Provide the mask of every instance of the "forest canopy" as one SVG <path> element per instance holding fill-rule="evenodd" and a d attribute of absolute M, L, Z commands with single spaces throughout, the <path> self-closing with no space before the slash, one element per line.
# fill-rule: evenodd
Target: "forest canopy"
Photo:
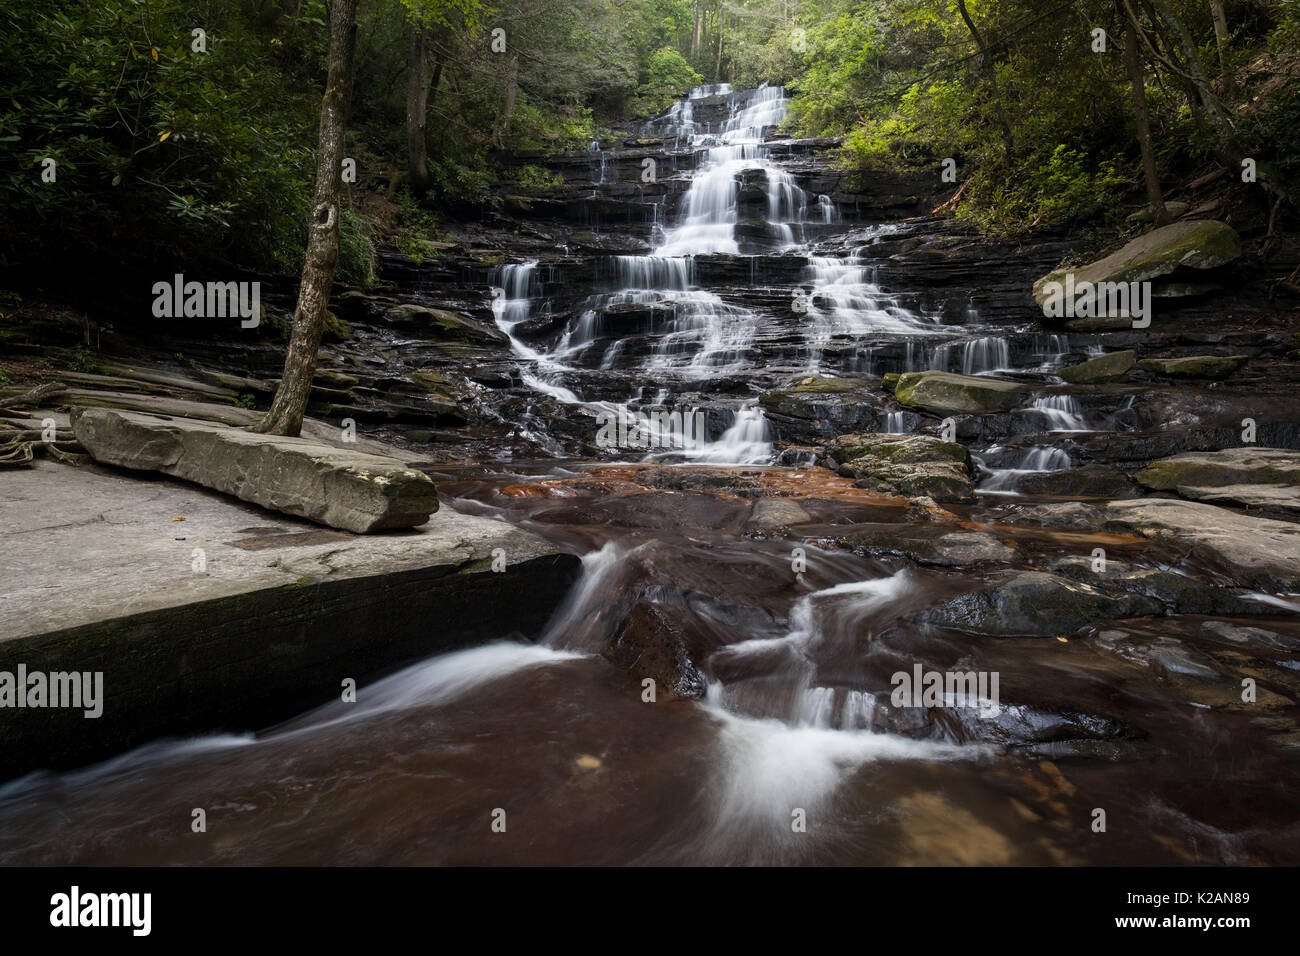
<path fill-rule="evenodd" d="M 698 83 L 785 84 L 791 96 L 790 135 L 843 137 L 843 163 L 863 177 L 891 168 L 956 167 L 952 210 L 992 230 L 1113 220 L 1164 183 L 1209 167 L 1255 162 L 1265 215 L 1294 214 L 1289 188 L 1300 164 L 1300 3 L 1257 0 L 390 0 L 361 0 L 348 142 L 359 172 L 353 191 L 380 193 L 397 208 L 396 228 L 433 233 L 441 216 L 477 204 L 500 173 L 492 157 L 503 149 L 547 155 L 611 138 L 613 126 L 660 112 Z M 10 267 L 54 244 L 92 252 L 126 244 L 144 255 L 213 259 L 290 274 L 301 262 L 327 42 L 325 0 L 69 0 L 55 8 L 41 0 L 11 0 L 0 14 L 0 190 L 0 224 L 9 240 L 3 259 Z M 378 230 L 355 201 L 343 219 L 340 279 L 364 283 L 370 272 Z"/>

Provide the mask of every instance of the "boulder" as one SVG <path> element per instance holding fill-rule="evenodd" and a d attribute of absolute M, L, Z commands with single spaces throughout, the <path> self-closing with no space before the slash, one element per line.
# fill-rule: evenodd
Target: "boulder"
<path fill-rule="evenodd" d="M 931 625 L 976 634 L 1003 637 L 1047 637 L 1068 634 L 1098 621 L 1161 614 L 1164 608 L 1158 601 L 1142 595 L 1127 593 L 1112 594 L 1084 583 L 1041 571 L 1018 571 L 1005 573 L 991 587 L 961 594 L 938 606 L 922 613 L 922 620 Z"/>
<path fill-rule="evenodd" d="M 841 476 L 857 479 L 855 486 L 893 495 L 912 497 L 928 497 L 940 502 L 962 502 L 975 500 L 972 478 L 973 467 L 968 450 L 962 445 L 922 435 L 872 434 L 857 434 L 839 437 L 826 446 L 825 457 Z"/>
<path fill-rule="evenodd" d="M 315 439 L 256 434 L 207 421 L 100 408 L 77 408 L 70 414 L 75 435 L 96 461 L 120 467 L 159 471 L 268 508 L 359 534 L 423 524 L 438 507 L 436 489 L 429 477 L 392 458 L 340 448 Z"/>
<path fill-rule="evenodd" d="M 1091 359 L 1074 366 L 1060 369 L 1057 374 L 1067 382 L 1074 384 L 1093 384 L 1115 380 L 1123 377 L 1134 367 L 1136 354 L 1132 349 L 1110 353 Z"/>
<path fill-rule="evenodd" d="M 909 372 L 900 376 L 894 390 L 895 397 L 902 404 L 941 416 L 960 414 L 984 414 L 1011 410 L 1019 405 L 1025 397 L 1025 388 L 1017 383 L 981 376 L 969 376 L 939 371 Z"/>
<path fill-rule="evenodd" d="M 1141 368 L 1151 373 L 1171 378 L 1224 379 L 1239 369 L 1247 361 L 1247 355 L 1233 356 L 1199 356 L 1175 358 L 1163 358 L 1143 359 L 1138 363 Z"/>
<path fill-rule="evenodd" d="M 1073 273 L 1076 287 L 1083 283 L 1118 282 L 1124 283 L 1145 281 L 1169 274 L 1182 267 L 1202 270 L 1216 268 L 1237 259 L 1242 251 L 1237 233 L 1227 224 L 1212 220 L 1194 220 L 1176 223 L 1155 229 L 1131 241 L 1115 253 L 1082 267 L 1056 270 L 1042 277 L 1034 284 L 1033 294 L 1040 307 L 1048 300 L 1047 284 L 1054 282 L 1063 282 L 1067 273 Z"/>

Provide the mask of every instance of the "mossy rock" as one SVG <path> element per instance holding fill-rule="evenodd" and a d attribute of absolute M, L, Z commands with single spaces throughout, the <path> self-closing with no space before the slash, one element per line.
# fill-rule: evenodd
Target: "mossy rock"
<path fill-rule="evenodd" d="M 1041 307 L 1048 297 L 1047 284 L 1055 282 L 1064 282 L 1066 275 L 1072 273 L 1076 287 L 1083 283 L 1118 282 L 1126 283 L 1146 281 L 1166 275 L 1179 268 L 1210 269 L 1224 265 L 1240 257 L 1242 251 L 1239 237 L 1231 226 L 1214 220 L 1191 220 L 1160 227 L 1132 240 L 1115 253 L 1081 267 L 1056 270 L 1042 277 L 1034 284 L 1033 295 Z"/>
<path fill-rule="evenodd" d="M 890 392 L 894 392 L 898 382 L 903 373 L 887 373 L 882 376 L 881 382 L 884 389 Z"/>
<path fill-rule="evenodd" d="M 968 376 L 938 371 L 907 372 L 898 379 L 894 393 L 899 402 L 910 407 L 942 416 L 957 414 L 986 414 L 1011 410 L 1021 404 L 1025 396 L 1025 387 L 1016 383 L 987 377 Z"/>
<path fill-rule="evenodd" d="M 1247 360 L 1247 356 L 1200 356 L 1160 359 L 1143 359 L 1138 363 L 1141 368 L 1154 374 L 1172 378 L 1185 378 L 1221 380 L 1228 377 L 1238 370 Z"/>
<path fill-rule="evenodd" d="M 1133 350 L 1126 350 L 1106 354 L 1067 368 L 1060 369 L 1057 374 L 1066 381 L 1073 384 L 1092 384 L 1109 381 L 1124 377 L 1134 367 L 1136 354 Z"/>
<path fill-rule="evenodd" d="M 801 380 L 795 385 L 792 391 L 796 393 L 819 393 L 830 394 L 852 392 L 866 387 L 869 382 L 864 378 L 808 377 Z"/>
<path fill-rule="evenodd" d="M 440 342 L 452 342 L 477 345 L 491 345 L 504 346 L 508 344 L 508 338 L 498 330 L 481 325 L 468 317 L 446 310 L 410 303 L 392 306 L 383 314 L 389 323 L 423 333 L 432 340 Z"/>
<path fill-rule="evenodd" d="M 855 486 L 890 494 L 911 497 L 930 497 L 939 502 L 968 502 L 974 500 L 972 478 L 973 466 L 968 450 L 960 444 L 922 435 L 868 434 L 853 434 L 839 437 L 828 444 L 825 453 L 841 476 L 855 479 Z"/>
<path fill-rule="evenodd" d="M 1190 487 L 1207 488 L 1242 485 L 1274 484 L 1300 486 L 1300 452 L 1284 449 L 1243 447 L 1211 452 L 1188 452 L 1152 462 L 1135 476 L 1138 482 L 1152 490 L 1177 490 Z"/>
<path fill-rule="evenodd" d="M 322 337 L 322 342 L 338 342 L 345 341 L 353 337 L 353 331 L 349 324 L 332 312 L 327 312 L 323 328 Z"/>

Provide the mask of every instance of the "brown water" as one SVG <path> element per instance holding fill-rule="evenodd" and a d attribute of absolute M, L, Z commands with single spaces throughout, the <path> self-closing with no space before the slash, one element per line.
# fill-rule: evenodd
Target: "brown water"
<path fill-rule="evenodd" d="M 583 578 L 539 645 L 505 642 L 435 658 L 362 687 L 357 704 L 333 703 L 258 735 L 160 743 L 78 772 L 35 775 L 0 789 L 0 862 L 54 864 L 520 864 L 548 863 L 1103 864 L 1300 863 L 1294 707 L 1280 698 L 1263 711 L 1231 706 L 1233 666 L 1275 683 L 1300 668 L 1300 630 L 1293 616 L 1232 620 L 1276 635 L 1272 660 L 1228 648 L 1196 617 L 1152 618 L 1113 625 L 1178 650 L 1155 665 L 1091 639 L 985 639 L 925 627 L 911 620 L 918 611 L 980 583 L 971 570 L 923 567 L 883 551 L 859 554 L 832 544 L 847 534 L 880 534 L 917 524 L 904 503 L 851 489 L 822 471 L 747 470 L 769 488 L 798 489 L 814 523 L 799 526 L 797 540 L 746 524 L 753 500 L 723 492 L 647 491 L 617 467 L 565 482 L 581 468 L 551 476 L 479 469 L 437 476 L 451 506 L 505 516 L 585 556 Z M 654 703 L 643 701 L 643 661 L 609 652 L 625 615 L 652 606 L 691 633 L 708 690 L 703 700 L 675 699 L 661 683 Z M 890 709 L 890 675 L 921 661 L 928 668 L 996 671 L 1000 674 L 1001 717 L 984 721 L 971 711 Z M 1174 561 L 1149 542 L 1006 526 L 1006 499 L 987 500 L 939 522 L 949 529 L 991 529 L 1020 548 L 1028 564 L 1056 553 L 1086 553 L 1100 539 L 1118 560 Z M 807 545 L 807 569 L 798 577 L 791 567 L 792 546 Z M 206 833 L 190 828 L 195 807 L 206 811 Z M 1106 832 L 1093 832 L 1095 809 L 1106 812 Z"/>

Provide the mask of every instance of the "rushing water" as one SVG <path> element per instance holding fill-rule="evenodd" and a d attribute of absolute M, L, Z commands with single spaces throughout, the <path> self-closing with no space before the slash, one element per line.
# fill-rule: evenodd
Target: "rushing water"
<path fill-rule="evenodd" d="M 1023 411 L 1024 439 L 990 444 L 979 455 L 986 475 L 979 505 L 955 508 L 938 528 L 825 472 L 775 467 L 774 433 L 753 396 L 733 394 L 703 437 L 674 446 L 626 451 L 634 465 L 490 463 L 435 474 L 446 506 L 502 518 L 535 531 L 583 560 L 582 576 L 536 645 L 504 641 L 434 658 L 363 685 L 356 704 L 332 703 L 260 734 L 158 742 L 105 763 L 65 774 L 39 773 L 0 787 L 0 863 L 911 863 L 1008 865 L 1300 861 L 1300 825 L 1274 791 L 1295 777 L 1282 750 L 1244 717 L 1179 680 L 1218 653 L 1226 635 L 1259 634 L 1300 658 L 1300 626 L 1272 618 L 1118 626 L 1098 645 L 957 635 L 923 624 L 924 612 L 998 573 L 998 564 L 966 570 L 900 555 L 957 530 L 997 537 L 1029 568 L 1105 547 L 1112 558 L 1172 567 L 1182 558 L 1173 546 L 1107 534 L 1058 533 L 1015 524 L 1017 484 L 1025 476 L 1072 468 L 1072 455 L 1057 441 L 1107 423 L 1074 396 L 1044 388 Z M 784 91 L 775 87 L 734 94 L 728 86 L 694 91 L 653 128 L 694 157 L 678 207 L 660 217 L 651 253 L 608 257 L 598 286 L 540 343 L 522 333 L 550 313 L 551 264 L 536 259 L 499 266 L 492 303 L 534 405 L 517 425 L 550 451 L 546 415 L 632 416 L 768 361 L 759 343 L 769 316 L 700 282 L 700 257 L 740 253 L 744 204 L 758 201 L 765 250 L 801 262 L 786 339 L 795 339 L 791 376 L 871 372 L 880 343 L 902 342 L 903 370 L 941 369 L 975 376 L 1018 370 L 1047 375 L 1071 350 L 1065 335 L 1036 335 L 1020 342 L 970 316 L 956 329 L 880 284 L 868 249 L 824 253 L 818 229 L 843 222 L 827 196 L 810 196 L 772 154 L 768 137 L 785 115 Z M 988 712 L 899 707 L 891 699 L 893 676 L 915 664 L 1001 674 L 1001 706 Z M 619 657 L 625 629 L 675 635 L 691 647 L 676 696 L 662 674 L 652 702 L 638 667 Z M 770 500 L 741 492 L 696 493 L 697 466 L 746 466 L 731 471 L 753 486 L 795 497 L 802 512 L 761 520 Z M 881 430 L 910 434 L 923 423 L 914 411 L 890 410 Z M 696 116 L 700 100 L 725 96 L 727 120 L 713 128 Z M 1111 808 L 1111 831 L 1100 839 L 1089 825 L 1094 807 Z M 1258 595 L 1261 616 L 1295 609 L 1274 595 Z M 593 144 L 593 182 L 608 177 L 605 155 Z M 190 831 L 192 808 L 207 810 L 208 833 Z M 1205 754 L 1232 753 L 1231 762 L 1206 773 Z M 662 423 L 648 426 L 655 446 L 672 445 Z M 774 529 L 798 523 L 798 546 Z"/>

